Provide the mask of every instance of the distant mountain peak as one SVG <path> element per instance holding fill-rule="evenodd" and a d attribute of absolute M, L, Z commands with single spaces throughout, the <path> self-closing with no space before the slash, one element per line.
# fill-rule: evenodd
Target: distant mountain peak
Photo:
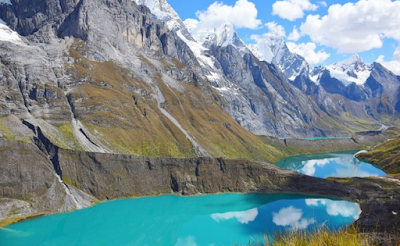
<path fill-rule="evenodd" d="M 193 39 L 186 28 L 186 27 L 183 23 L 178 14 L 166 0 L 131 0 L 134 1 L 139 5 L 144 5 L 149 8 L 151 12 L 156 18 L 165 22 L 170 30 L 176 31 L 180 30 L 183 36 L 188 40 L 192 41 Z"/>
<path fill-rule="evenodd" d="M 283 37 L 271 35 L 266 35 L 259 39 L 258 39 L 256 44 L 251 44 L 247 46 L 252 52 L 259 60 L 278 65 L 283 72 L 289 80 L 293 80 L 299 75 L 309 75 L 312 69 L 305 59 L 305 58 L 297 54 L 291 52 L 288 47 Z"/>
<path fill-rule="evenodd" d="M 369 77 L 371 73 L 372 66 L 368 64 L 365 64 L 363 60 L 356 54 L 351 57 L 343 61 L 327 66 L 327 70 L 330 71 L 331 77 L 335 78 L 339 80 L 346 86 L 350 85 L 352 83 L 359 85 L 363 85 Z"/>
<path fill-rule="evenodd" d="M 228 22 L 225 22 L 218 25 L 210 25 L 207 23 L 198 22 L 200 21 L 193 19 L 188 19 L 183 22 L 194 39 L 204 46 L 208 48 L 214 46 L 218 46 L 225 47 L 229 45 L 234 45 L 238 47 L 245 47 L 244 43 L 237 34 L 232 23 Z"/>

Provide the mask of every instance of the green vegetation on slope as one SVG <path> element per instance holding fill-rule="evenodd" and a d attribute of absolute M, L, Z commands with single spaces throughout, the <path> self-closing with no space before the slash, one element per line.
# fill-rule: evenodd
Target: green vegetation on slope
<path fill-rule="evenodd" d="M 366 153 L 359 154 L 357 157 L 364 160 L 377 165 L 381 166 L 384 171 L 389 174 L 396 174 L 400 173 L 400 137 L 389 140 L 382 144 L 372 149 L 370 152 Z"/>
<path fill-rule="evenodd" d="M 171 86 L 156 66 L 143 56 L 139 56 L 142 63 L 152 71 L 149 75 L 152 80 L 153 86 L 140 77 L 132 75 L 132 71 L 125 69 L 112 62 L 97 62 L 89 60 L 82 55 L 84 49 L 78 41 L 77 46 L 70 49 L 70 55 L 75 58 L 75 62 L 68 68 L 71 75 L 81 81 L 73 88 L 69 94 L 70 101 L 73 105 L 74 113 L 78 120 L 89 130 L 91 135 L 100 136 L 97 140 L 114 152 L 141 156 L 186 158 L 197 156 L 193 143 L 187 139 L 185 135 L 161 110 L 165 110 L 176 119 L 185 131 L 212 156 L 234 159 L 241 158 L 263 161 L 276 162 L 286 156 L 283 150 L 270 145 L 261 138 L 251 133 L 242 127 L 231 117 L 225 112 L 219 104 L 219 94 L 211 88 L 201 89 L 194 83 L 183 83 L 176 81 L 177 86 Z M 163 66 L 171 70 L 183 69 L 184 65 L 179 63 L 175 60 L 162 60 Z M 166 102 L 158 102 L 156 98 L 159 89 Z"/>

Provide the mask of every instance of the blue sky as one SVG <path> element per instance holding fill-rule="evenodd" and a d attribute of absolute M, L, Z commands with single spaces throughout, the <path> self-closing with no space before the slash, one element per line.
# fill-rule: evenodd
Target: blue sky
<path fill-rule="evenodd" d="M 392 61 L 395 50 L 399 46 L 400 34 L 400 20 L 395 16 L 400 16 L 400 1 L 390 0 L 368 0 L 354 1 L 346 5 L 349 1 L 342 0 L 328 1 L 324 2 L 315 0 L 281 0 L 277 1 L 261 0 L 222 0 L 217 2 L 221 5 L 234 6 L 237 1 L 253 3 L 257 11 L 256 19 L 262 22 L 259 26 L 250 28 L 243 27 L 241 28 L 236 27 L 236 30 L 241 38 L 247 43 L 252 43 L 257 42 L 250 37 L 253 35 L 261 35 L 269 32 L 269 28 L 264 25 L 267 23 L 274 22 L 285 29 L 285 35 L 284 37 L 287 41 L 297 45 L 308 43 L 312 43 L 316 45 L 315 52 L 325 52 L 325 58 L 319 58 L 324 61 L 316 64 L 331 64 L 335 62 L 343 60 L 356 53 L 366 62 L 371 63 L 383 55 L 386 62 Z M 168 0 L 169 4 L 177 11 L 183 21 L 188 18 L 198 19 L 197 11 L 205 11 L 216 1 L 212 0 Z M 293 15 L 293 8 L 288 9 L 286 3 L 291 4 L 298 4 L 301 2 L 313 6 L 308 8 L 303 8 L 304 17 L 293 17 L 291 21 L 284 14 Z M 287 40 L 295 25 L 299 29 L 303 22 L 309 27 L 304 29 L 303 35 L 297 40 Z M 307 15 L 320 15 L 319 20 L 324 25 L 316 31 L 313 25 L 318 22 L 311 20 L 307 22 Z M 331 28 L 333 30 L 349 26 L 348 29 L 332 34 L 325 29 Z M 347 38 L 346 33 L 354 36 L 349 40 L 349 44 L 337 44 Z M 332 8 L 332 15 L 326 17 L 330 20 L 325 22 L 321 19 L 327 15 L 330 7 Z M 339 18 L 335 27 L 335 15 L 333 14 L 346 16 L 343 19 Z M 245 22 L 247 21 L 247 17 L 237 17 Z M 274 3 L 276 8 L 275 14 L 273 7 Z M 337 36 L 341 36 L 341 39 L 337 40 Z M 393 24 L 387 23 L 393 21 Z M 278 6 L 281 6 L 280 11 Z"/>

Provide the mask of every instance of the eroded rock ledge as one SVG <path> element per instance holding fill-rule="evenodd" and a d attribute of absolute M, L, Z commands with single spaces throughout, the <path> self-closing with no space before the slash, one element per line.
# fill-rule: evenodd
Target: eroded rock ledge
<path fill-rule="evenodd" d="M 49 143 L 45 144 L 37 138 L 35 144 L 9 142 L 0 138 L 0 155 L 2 160 L 0 164 L 0 220 L 4 224 L 12 222 L 17 218 L 28 217 L 33 215 L 57 213 L 86 207 L 99 200 L 105 200 L 149 195 L 170 194 L 192 195 L 209 193 L 232 192 L 293 193 L 326 196 L 359 202 L 364 212 L 360 219 L 361 226 L 372 223 L 366 216 L 386 213 L 389 218 L 391 211 L 382 211 L 382 206 L 372 207 L 376 195 L 381 197 L 387 194 L 378 185 L 374 186 L 377 192 L 369 191 L 370 186 L 364 186 L 356 187 L 345 183 L 311 177 L 287 170 L 283 170 L 271 164 L 245 160 L 233 160 L 218 158 L 197 158 L 185 159 L 138 157 L 124 155 L 80 152 L 61 149 Z M 382 230 L 386 230 L 391 225 L 386 225 Z"/>

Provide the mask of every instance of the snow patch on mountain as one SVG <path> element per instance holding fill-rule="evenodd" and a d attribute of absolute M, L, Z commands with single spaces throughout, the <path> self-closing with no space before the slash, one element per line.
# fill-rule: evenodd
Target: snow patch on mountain
<path fill-rule="evenodd" d="M 23 41 L 20 38 L 17 32 L 14 31 L 7 26 L 5 22 L 1 19 L 0 20 L 0 42 L 11 42 L 20 45 L 24 45 Z"/>
<path fill-rule="evenodd" d="M 7 4 L 11 5 L 13 4 L 9 1 L 11 0 L 0 0 L 0 4 Z"/>
<path fill-rule="evenodd" d="M 209 50 L 198 43 L 198 42 L 187 39 L 182 33 L 180 29 L 178 32 L 177 30 L 177 34 L 181 40 L 185 42 L 189 47 L 192 51 L 198 60 L 200 64 L 204 67 L 205 66 L 213 67 L 215 65 L 214 64 L 213 60 L 209 57 L 204 54 Z"/>
<path fill-rule="evenodd" d="M 370 76 L 372 68 L 372 66 L 364 63 L 358 55 L 355 55 L 344 61 L 336 63 L 332 65 L 326 67 L 330 73 L 331 77 L 335 78 L 339 80 L 346 86 L 350 85 L 352 83 L 359 85 L 363 85 Z"/>
<path fill-rule="evenodd" d="M 218 46 L 225 47 L 229 45 L 234 45 L 238 47 L 245 47 L 244 43 L 239 37 L 236 32 L 232 23 L 226 22 L 218 26 L 210 25 L 208 23 L 204 23 L 194 19 L 187 19 L 183 22 L 193 38 L 201 44 L 206 47 Z"/>
<path fill-rule="evenodd" d="M 283 39 L 279 37 L 267 36 L 262 39 L 258 40 L 257 44 L 252 44 L 248 45 L 249 48 L 258 59 L 272 64 L 273 60 L 278 61 L 283 57 L 285 52 L 287 48 Z"/>
<path fill-rule="evenodd" d="M 252 44 L 248 45 L 249 50 L 260 60 L 277 65 L 282 71 L 288 79 L 293 80 L 300 75 L 306 75 L 308 76 L 312 69 L 305 59 L 305 58 L 297 54 L 291 52 L 283 38 L 281 36 L 271 35 L 264 35 L 261 37 L 256 37 L 256 44 Z"/>
<path fill-rule="evenodd" d="M 181 26 L 180 22 L 181 22 L 180 18 L 176 11 L 168 4 L 166 0 L 132 0 L 134 1 L 139 5 L 144 5 L 148 7 L 151 11 L 153 15 L 154 15 L 159 19 L 165 21 L 170 29 L 173 30 L 180 27 Z"/>

